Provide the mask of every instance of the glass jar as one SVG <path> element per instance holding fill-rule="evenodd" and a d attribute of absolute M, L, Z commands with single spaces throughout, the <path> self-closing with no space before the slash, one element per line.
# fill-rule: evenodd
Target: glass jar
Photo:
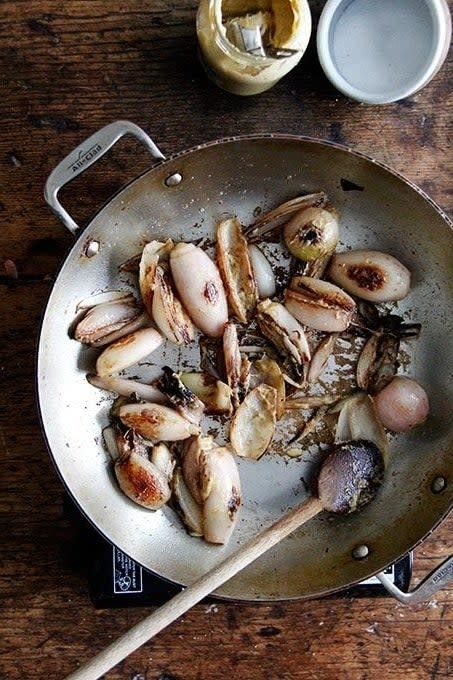
<path fill-rule="evenodd" d="M 307 0 L 243 0 L 201 0 L 197 11 L 197 34 L 201 60 L 209 78 L 222 89 L 238 95 L 251 95 L 260 93 L 270 88 L 298 64 L 308 44 L 312 26 L 310 10 Z M 278 57 L 255 55 L 240 49 L 228 39 L 224 21 L 226 17 L 262 11 L 270 13 L 273 19 L 273 33 L 276 38 L 276 48 L 295 51 L 290 56 Z"/>

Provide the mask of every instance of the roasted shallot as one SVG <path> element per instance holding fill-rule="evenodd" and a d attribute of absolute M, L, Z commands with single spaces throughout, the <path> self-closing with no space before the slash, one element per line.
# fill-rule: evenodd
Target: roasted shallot
<path fill-rule="evenodd" d="M 327 332 L 340 332 L 346 330 L 350 324 L 356 308 L 354 300 L 338 286 L 322 280 L 304 276 L 296 276 L 291 281 L 285 293 L 285 306 L 292 315 L 304 325 L 319 330 Z"/>
<path fill-rule="evenodd" d="M 220 337 L 228 320 L 228 309 L 226 296 L 223 284 L 218 268 L 204 250 L 194 244 L 181 242 L 176 245 L 170 252 L 170 263 L 173 280 L 180 298 L 193 322 L 202 332 L 211 337 Z"/>
<path fill-rule="evenodd" d="M 373 398 L 377 414 L 384 426 L 391 431 L 401 433 L 409 430 L 425 421 L 429 412 L 429 400 L 426 392 L 420 384 L 411 378 L 399 374 L 379 392 Z"/>
<path fill-rule="evenodd" d="M 377 303 L 402 300 L 410 291 L 410 272 L 400 261 L 391 255 L 378 251 L 357 250 L 333 254 L 327 273 L 330 279 L 349 293 L 365 300 Z"/>

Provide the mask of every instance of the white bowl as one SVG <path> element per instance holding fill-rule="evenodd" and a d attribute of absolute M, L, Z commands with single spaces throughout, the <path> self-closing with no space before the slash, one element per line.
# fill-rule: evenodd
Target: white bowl
<path fill-rule="evenodd" d="M 413 94 L 426 85 L 435 75 L 445 59 L 451 39 L 451 17 L 446 0 L 327 0 L 320 18 L 317 34 L 317 46 L 320 63 L 326 75 L 335 87 L 348 97 L 361 102 L 373 104 L 382 104 L 400 100 Z"/>

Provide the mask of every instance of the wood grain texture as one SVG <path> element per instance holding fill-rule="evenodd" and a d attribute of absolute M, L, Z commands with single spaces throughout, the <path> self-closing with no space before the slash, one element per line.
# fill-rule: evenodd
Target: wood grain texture
<path fill-rule="evenodd" d="M 0 101 L 0 273 L 1 290 L 0 365 L 3 396 L 0 423 L 0 677 L 9 680 L 62 678 L 149 613 L 148 609 L 95 610 L 89 599 L 85 575 L 75 548 L 74 529 L 63 511 L 63 489 L 46 449 L 35 404 L 35 352 L 40 320 L 53 280 L 73 240 L 42 201 L 45 178 L 60 159 L 96 129 L 118 118 L 129 119 L 143 127 L 167 155 L 209 140 L 241 133 L 276 132 L 300 134 L 340 142 L 391 166 L 424 189 L 450 215 L 453 211 L 451 187 L 452 83 L 451 56 L 434 80 L 416 96 L 388 106 L 370 107 L 347 100 L 330 86 L 317 63 L 314 41 L 298 67 L 269 92 L 246 100 L 224 93 L 208 81 L 198 61 L 195 33 L 196 0 L 133 0 L 127 3 L 119 0 L 4 0 L 0 5 L 1 96 Z M 403 677 L 416 680 L 453 677 L 453 586 L 448 586 L 429 603 L 408 608 L 390 599 L 347 595 L 314 601 L 254 605 L 227 602 L 201 603 L 106 675 L 109 680 L 215 680 L 225 676 L 261 680 L 388 680 Z M 95 167 L 61 191 L 62 203 L 83 224 L 112 193 L 149 165 L 149 159 L 136 142 L 125 139 Z M 417 549 L 415 581 L 450 553 L 453 522 L 451 516 Z M 323 2 L 311 2 L 315 23 Z"/>

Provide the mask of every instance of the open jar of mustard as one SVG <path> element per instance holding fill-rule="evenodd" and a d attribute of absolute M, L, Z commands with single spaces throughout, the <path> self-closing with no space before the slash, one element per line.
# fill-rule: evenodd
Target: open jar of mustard
<path fill-rule="evenodd" d="M 223 89 L 238 95 L 251 95 L 260 93 L 270 88 L 297 65 L 304 53 L 309 41 L 312 26 L 310 10 L 307 0 L 201 0 L 197 11 L 197 33 L 202 63 L 210 79 Z"/>

